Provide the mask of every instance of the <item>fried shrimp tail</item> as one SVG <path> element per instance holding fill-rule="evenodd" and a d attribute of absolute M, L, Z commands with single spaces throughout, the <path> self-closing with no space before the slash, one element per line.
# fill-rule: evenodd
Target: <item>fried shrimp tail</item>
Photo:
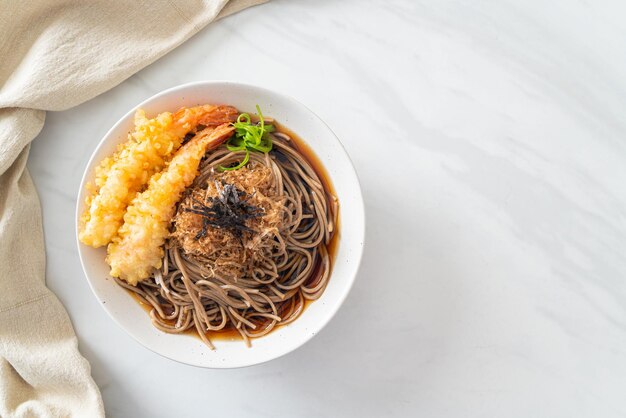
<path fill-rule="evenodd" d="M 220 145 L 233 134 L 233 128 L 228 123 L 215 128 L 207 128 L 199 132 L 186 144 L 181 147 L 172 159 L 166 169 L 150 178 L 147 189 L 136 196 L 128 207 L 123 219 L 124 223 L 119 229 L 118 234 L 108 246 L 107 262 L 111 267 L 111 275 L 122 279 L 133 285 L 149 277 L 153 269 L 161 266 L 164 251 L 162 247 L 169 234 L 170 221 L 174 215 L 176 206 L 186 188 L 191 185 L 198 173 L 199 163 L 206 152 Z"/>
<path fill-rule="evenodd" d="M 186 134 L 194 132 L 199 125 L 208 126 L 215 126 L 234 121 L 237 116 L 237 110 L 231 106 L 221 106 L 205 105 L 189 108 L 182 108 L 173 114 L 168 112 L 162 113 L 152 119 L 148 119 L 142 109 L 137 110 L 135 117 L 135 131 L 129 135 L 129 140 L 120 146 L 114 156 L 105 159 L 96 169 L 95 194 L 90 195 L 86 201 L 87 207 L 80 221 L 79 239 L 85 244 L 95 247 L 107 245 L 117 233 L 123 222 L 124 214 L 128 205 L 138 192 L 142 191 L 153 174 L 161 171 L 181 145 Z"/>

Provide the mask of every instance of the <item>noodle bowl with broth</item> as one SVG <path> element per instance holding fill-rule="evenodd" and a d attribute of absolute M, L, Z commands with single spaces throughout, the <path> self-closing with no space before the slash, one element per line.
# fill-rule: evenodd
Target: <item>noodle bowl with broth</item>
<path fill-rule="evenodd" d="M 123 116 L 106 134 L 89 160 L 79 191 L 76 219 L 79 256 L 88 282 L 102 307 L 129 335 L 154 352 L 183 363 L 210 368 L 240 367 L 268 361 L 294 350 L 318 333 L 332 319 L 352 286 L 362 254 L 364 231 L 364 209 L 359 184 L 348 156 L 333 133 L 318 117 L 296 100 L 260 87 L 220 81 L 192 83 L 170 89 L 151 97 Z M 260 103 L 269 135 L 253 135 L 242 141 L 237 122 L 246 110 L 250 116 L 239 121 L 259 132 L 261 127 L 255 105 Z M 299 133 L 296 137 L 285 125 Z"/>
<path fill-rule="evenodd" d="M 264 118 L 257 104 L 258 115 L 241 114 L 232 106 L 201 105 L 171 113 L 165 112 L 150 118 L 140 109 L 135 116 L 135 130 L 113 156 L 103 160 L 98 168 L 95 190 L 85 201 L 87 207 L 81 219 L 79 239 L 90 246 L 107 245 L 107 259 L 116 282 L 129 291 L 148 308 L 152 324 L 164 333 L 181 334 L 193 329 L 207 346 L 214 350 L 210 335 L 235 329 L 249 347 L 251 338 L 262 337 L 277 327 L 293 322 L 304 309 L 305 301 L 318 299 L 326 287 L 331 271 L 330 243 L 335 235 L 338 201 L 290 136 L 277 130 L 272 120 Z M 120 226 L 115 234 L 109 223 L 117 219 Z"/>

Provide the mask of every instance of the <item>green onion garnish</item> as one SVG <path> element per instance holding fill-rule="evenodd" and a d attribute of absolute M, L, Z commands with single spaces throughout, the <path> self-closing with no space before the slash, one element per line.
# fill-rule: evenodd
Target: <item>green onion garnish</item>
<path fill-rule="evenodd" d="M 239 115 L 236 122 L 231 125 L 235 128 L 235 134 L 230 138 L 226 144 L 227 149 L 232 152 L 239 151 L 246 151 L 244 159 L 238 165 L 231 167 L 219 167 L 219 171 L 228 171 L 237 170 L 243 167 L 248 163 L 251 151 L 267 153 L 272 150 L 272 141 L 268 133 L 276 131 L 273 125 L 265 125 L 263 116 L 259 106 L 255 105 L 259 116 L 259 122 L 256 124 L 251 123 L 251 119 L 249 114 L 243 113 Z"/>

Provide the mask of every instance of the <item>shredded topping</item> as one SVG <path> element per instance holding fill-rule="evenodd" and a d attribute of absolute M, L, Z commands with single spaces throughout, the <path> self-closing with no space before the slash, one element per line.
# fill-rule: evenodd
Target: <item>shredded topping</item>
<path fill-rule="evenodd" d="M 278 195 L 276 181 L 271 169 L 263 164 L 253 162 L 238 170 L 222 172 L 216 171 L 203 183 L 192 188 L 187 196 L 181 201 L 173 221 L 172 239 L 176 240 L 185 253 L 201 259 L 205 265 L 213 265 L 217 273 L 233 277 L 241 277 L 254 268 L 255 260 L 262 259 L 258 255 L 276 246 L 275 240 L 283 221 L 285 213 L 283 196 Z"/>
<path fill-rule="evenodd" d="M 211 226 L 217 228 L 226 229 L 233 233 L 236 237 L 241 238 L 243 232 L 253 233 L 257 232 L 245 225 L 247 220 L 263 216 L 263 209 L 248 203 L 250 196 L 244 191 L 238 190 L 234 184 L 220 184 L 216 181 L 215 186 L 218 191 L 218 197 L 207 197 L 207 202 L 200 201 L 196 198 L 192 198 L 192 205 L 182 210 L 202 216 L 202 228 L 195 237 L 196 240 L 207 235 L 207 227 Z"/>

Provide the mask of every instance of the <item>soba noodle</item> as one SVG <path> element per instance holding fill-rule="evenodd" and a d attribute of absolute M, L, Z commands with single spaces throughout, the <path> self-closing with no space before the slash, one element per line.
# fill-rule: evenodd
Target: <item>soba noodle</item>
<path fill-rule="evenodd" d="M 305 301 L 318 299 L 326 288 L 331 270 L 331 263 L 328 246 L 334 234 L 337 211 L 337 200 L 327 190 L 311 165 L 295 147 L 292 140 L 285 133 L 272 134 L 273 150 L 268 154 L 252 152 L 248 166 L 270 169 L 271 189 L 280 203 L 280 221 L 277 227 L 269 228 L 267 235 L 256 239 L 253 259 L 243 263 L 235 257 L 223 263 L 223 268 L 217 268 L 210 258 L 187 252 L 174 236 L 167 240 L 162 268 L 135 287 L 117 278 L 117 283 L 135 294 L 144 303 L 151 307 L 150 316 L 155 327 L 167 333 L 181 333 L 195 329 L 200 337 L 209 347 L 214 348 L 208 334 L 235 328 L 248 346 L 251 338 L 263 336 L 277 327 L 292 322 L 304 309 Z M 218 174 L 218 167 L 235 164 L 242 159 L 244 153 L 221 148 L 210 153 L 200 166 L 200 173 L 191 188 L 206 188 L 208 184 L 220 185 L 214 179 Z M 252 244 L 242 242 L 243 246 Z"/>

